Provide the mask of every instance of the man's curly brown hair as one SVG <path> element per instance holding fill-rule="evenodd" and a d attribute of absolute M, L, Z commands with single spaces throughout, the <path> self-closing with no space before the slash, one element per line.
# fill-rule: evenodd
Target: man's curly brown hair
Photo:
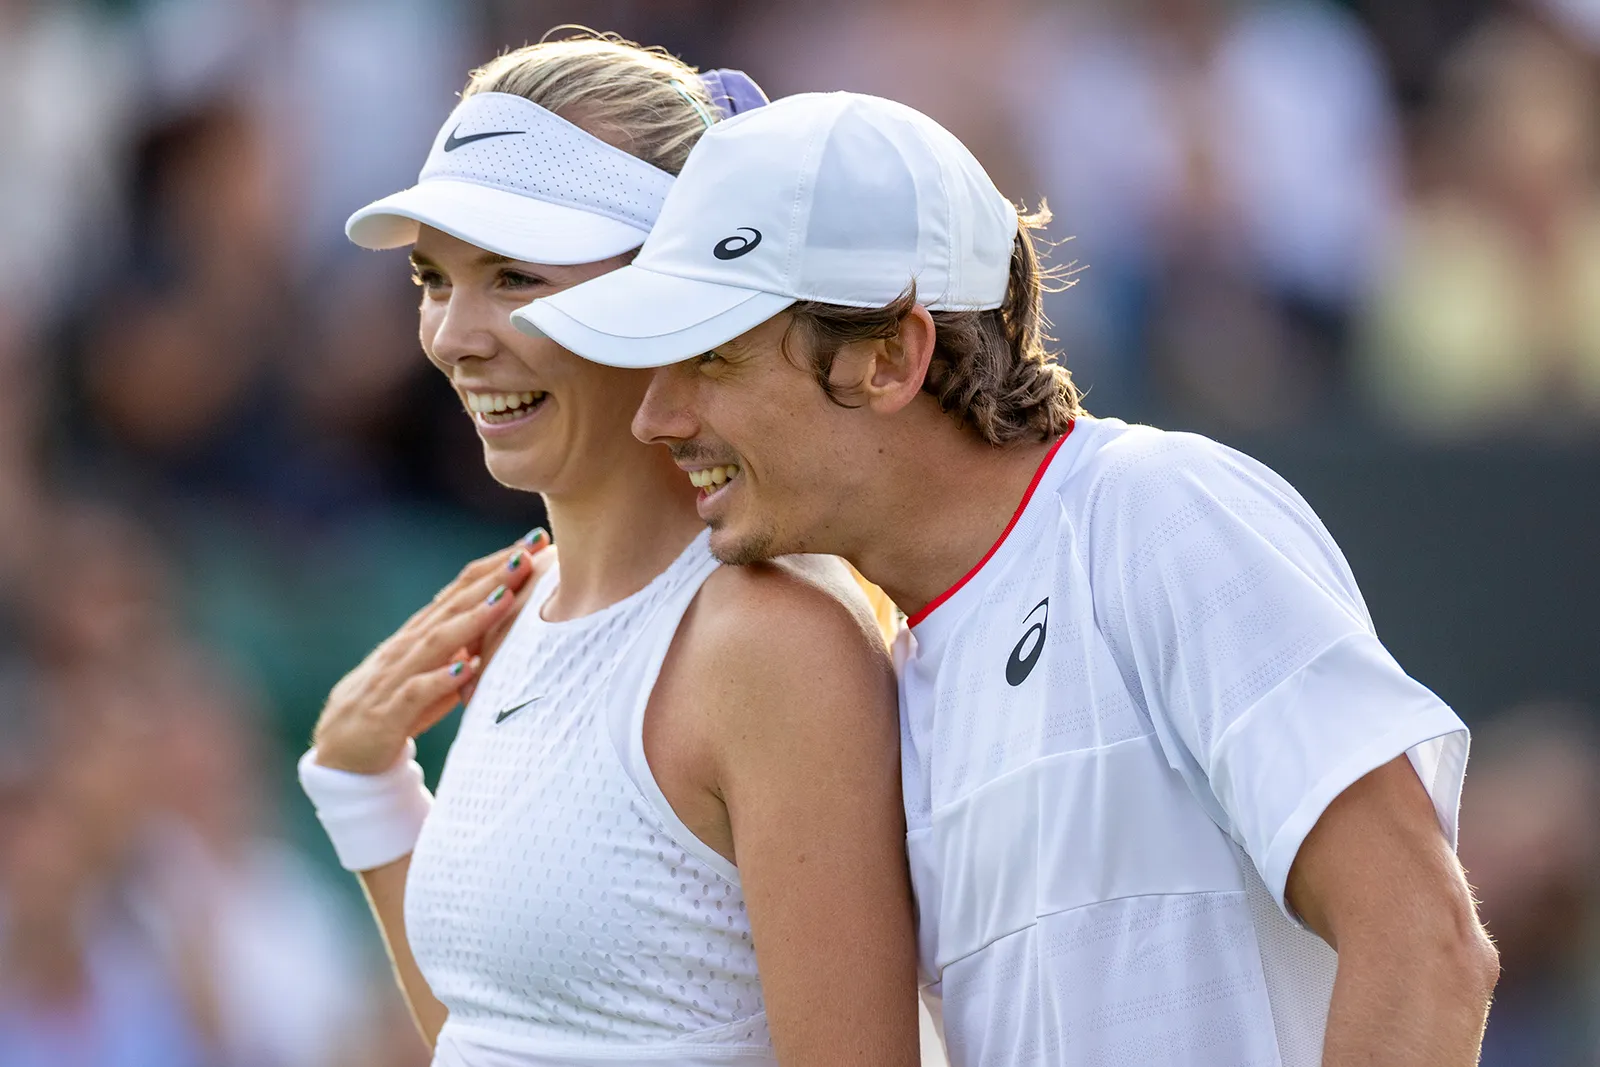
<path fill-rule="evenodd" d="M 1042 268 L 1032 233 L 1050 222 L 1050 212 L 1043 204 L 1037 213 L 1021 216 L 1011 258 L 1008 283 L 1002 307 L 985 311 L 932 311 L 937 340 L 922 389 L 937 399 L 941 409 L 991 444 L 1001 446 L 1028 439 L 1047 441 L 1065 432 L 1073 419 L 1083 413 L 1080 393 L 1067 370 L 1048 353 L 1042 302 L 1046 282 L 1060 276 Z M 782 346 L 787 353 L 792 333 L 807 341 L 800 365 L 809 365 L 820 387 L 836 404 L 852 406 L 831 377 L 835 357 L 842 347 L 855 342 L 896 337 L 902 320 L 918 302 L 914 281 L 903 295 L 883 308 L 855 308 L 815 302 L 800 302 L 790 307 L 791 321 Z"/>

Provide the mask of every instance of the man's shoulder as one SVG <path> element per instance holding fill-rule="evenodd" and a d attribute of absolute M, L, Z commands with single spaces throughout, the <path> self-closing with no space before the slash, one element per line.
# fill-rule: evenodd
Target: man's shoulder
<path fill-rule="evenodd" d="M 1139 484 L 1142 480 L 1162 477 L 1174 472 L 1207 470 L 1230 461 L 1240 455 L 1218 441 L 1194 432 L 1168 430 L 1148 425 L 1123 423 L 1119 420 L 1097 420 L 1075 466 L 1072 481 L 1092 487 L 1101 492 Z"/>
<path fill-rule="evenodd" d="M 1254 496 L 1282 497 L 1291 487 L 1264 464 L 1222 443 L 1198 433 L 1104 420 L 1095 424 L 1095 432 L 1060 488 L 1061 497 L 1085 516 L 1104 521 L 1120 521 L 1146 513 L 1155 514 L 1205 498 L 1234 500 Z"/>

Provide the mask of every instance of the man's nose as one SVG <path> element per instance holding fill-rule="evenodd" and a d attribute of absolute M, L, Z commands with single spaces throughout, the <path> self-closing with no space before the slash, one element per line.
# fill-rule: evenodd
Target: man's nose
<path fill-rule="evenodd" d="M 633 435 L 642 442 L 666 444 L 691 439 L 698 435 L 700 426 L 692 407 L 694 390 L 687 377 L 694 372 L 690 364 L 677 364 L 656 369 L 632 424 Z"/>

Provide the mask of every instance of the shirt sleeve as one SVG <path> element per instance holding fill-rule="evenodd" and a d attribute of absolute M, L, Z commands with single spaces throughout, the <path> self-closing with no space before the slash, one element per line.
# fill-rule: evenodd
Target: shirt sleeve
<path fill-rule="evenodd" d="M 1089 493 L 1087 563 L 1097 619 L 1135 698 L 1142 701 L 1171 764 L 1186 775 L 1202 803 L 1247 852 L 1279 905 L 1291 917 L 1283 896 L 1290 867 L 1304 838 L 1332 800 L 1363 775 L 1405 752 L 1426 788 L 1453 847 L 1468 744 L 1467 729 L 1447 705 L 1404 672 L 1377 638 L 1349 567 L 1325 528 L 1293 489 L 1264 466 L 1205 438 L 1165 433 L 1157 443 L 1141 442 L 1110 467 Z"/>

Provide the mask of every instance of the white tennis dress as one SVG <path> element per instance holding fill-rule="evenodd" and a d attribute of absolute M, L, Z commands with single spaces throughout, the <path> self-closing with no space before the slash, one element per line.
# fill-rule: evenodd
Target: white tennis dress
<path fill-rule="evenodd" d="M 648 1063 L 658 1067 L 739 1067 L 774 1064 L 738 871 L 685 828 L 660 791 L 643 754 L 642 725 L 646 704 L 682 615 L 716 564 L 703 533 L 646 589 L 597 613 L 568 622 L 545 622 L 539 611 L 560 580 L 554 570 L 543 578 L 483 676 L 447 758 L 436 801 L 412 857 L 405 903 L 409 943 L 430 988 L 450 1012 L 435 1053 L 435 1067 L 543 1067 Z"/>
<path fill-rule="evenodd" d="M 1292 919 L 1283 900 L 1288 872 L 1303 839 L 1332 799 L 1366 772 L 1407 753 L 1452 841 L 1468 741 L 1463 723 L 1433 694 L 1405 674 L 1379 641 L 1348 566 L 1327 531 L 1292 487 L 1259 463 L 1202 437 L 1083 417 L 1046 462 L 1007 535 L 971 575 L 913 619 L 899 641 L 904 786 L 923 973 L 955 1067 L 1314 1067 L 1319 1063 L 1337 960 L 1331 948 Z"/>

